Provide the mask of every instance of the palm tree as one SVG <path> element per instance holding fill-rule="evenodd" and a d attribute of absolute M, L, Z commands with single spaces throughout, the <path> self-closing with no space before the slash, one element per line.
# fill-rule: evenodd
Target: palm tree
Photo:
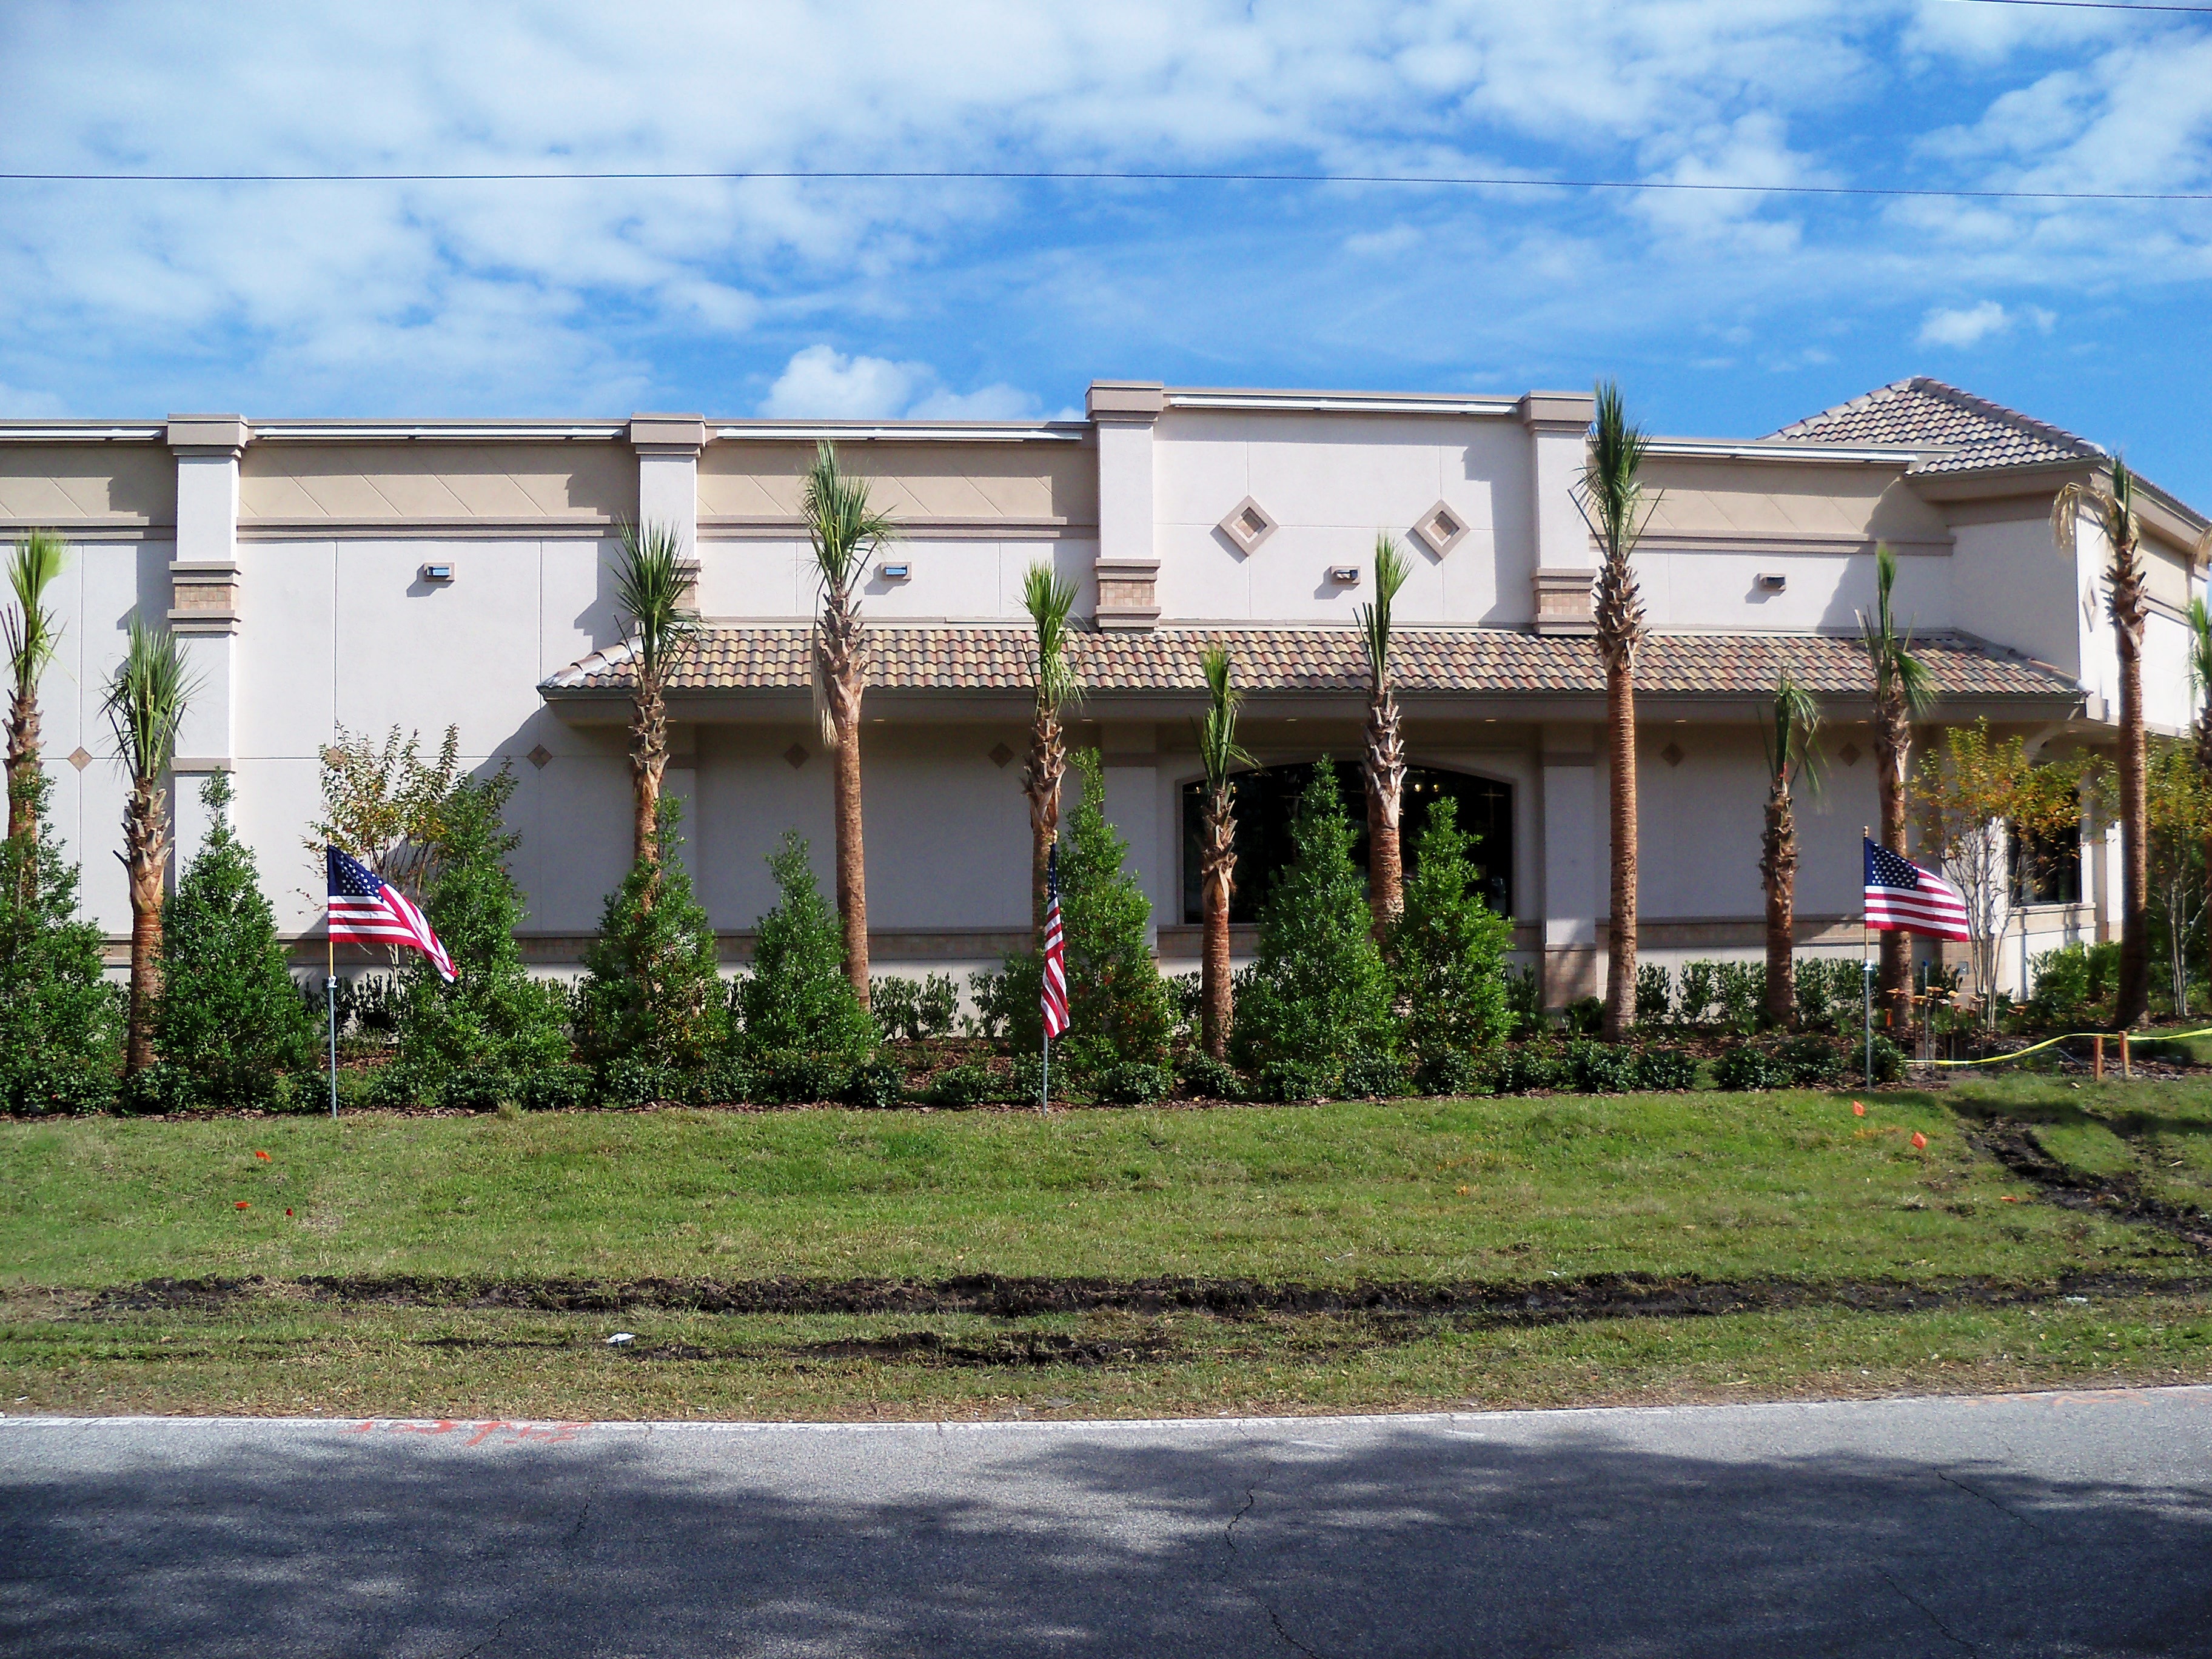
<path fill-rule="evenodd" d="M 0 620 L 9 661 L 11 685 L 7 752 L 8 837 L 26 836 L 34 843 L 39 834 L 37 779 L 40 769 L 40 720 L 38 697 L 40 678 L 55 654 L 60 634 L 60 623 L 43 604 L 44 592 L 60 573 L 64 561 L 63 543 L 50 532 L 34 530 L 16 542 L 7 571 L 16 608 Z"/>
<path fill-rule="evenodd" d="M 1056 577 L 1048 564 L 1033 562 L 1025 574 L 1023 602 L 1035 624 L 1038 660 L 1036 699 L 1028 757 L 1021 781 L 1029 803 L 1032 836 L 1032 920 L 1042 951 L 1048 864 L 1059 831 L 1060 786 L 1067 762 L 1060 715 L 1063 708 L 1080 696 L 1080 684 L 1069 652 L 1069 617 L 1078 593 L 1073 581 Z"/>
<path fill-rule="evenodd" d="M 860 739 L 865 668 L 857 589 L 870 556 L 896 533 L 888 516 L 871 507 L 866 483 L 842 473 L 833 446 L 823 441 L 806 477 L 802 505 L 823 600 L 816 633 L 814 690 L 825 742 L 835 747 L 836 879 L 848 977 L 865 1006 L 869 995 Z"/>
<path fill-rule="evenodd" d="M 1637 966 L 1638 820 L 1634 655 L 1644 635 L 1644 613 L 1631 560 L 1658 497 L 1646 498 L 1639 475 L 1648 441 L 1641 428 L 1628 423 L 1618 383 L 1606 380 L 1597 386 L 1593 428 L 1576 503 L 1600 546 L 1601 563 L 1594 586 L 1596 647 L 1606 672 L 1610 798 L 1610 934 L 1603 1035 L 1608 1042 L 1620 1042 L 1633 1024 Z"/>
<path fill-rule="evenodd" d="M 2189 635 L 2190 677 L 2197 707 L 2193 724 L 2194 753 L 2197 768 L 2208 786 L 2212 786 L 2212 612 L 2202 596 L 2191 598 L 2185 615 Z M 2208 836 L 2203 851 L 2208 875 L 2212 875 L 2212 836 Z M 2212 532 L 2208 533 L 2198 550 L 2200 555 L 2212 551 Z"/>
<path fill-rule="evenodd" d="M 152 1026 L 161 987 L 161 901 L 172 840 L 165 778 L 173 760 L 176 736 L 191 693 L 177 636 L 168 632 L 149 630 L 134 613 L 131 620 L 126 652 L 107 684 L 103 707 L 131 784 L 124 815 L 125 851 L 118 855 L 128 872 L 132 925 L 126 1071 L 134 1074 L 154 1062 Z"/>
<path fill-rule="evenodd" d="M 1253 757 L 1236 741 L 1236 726 L 1243 694 L 1231 684 L 1231 662 L 1225 647 L 1208 647 L 1202 659 L 1208 695 L 1207 708 L 1199 727 L 1199 748 L 1205 776 L 1201 860 L 1204 933 L 1201 975 L 1203 1045 L 1216 1060 L 1224 1060 L 1233 1014 L 1229 912 L 1236 861 L 1233 768 L 1254 765 Z"/>
<path fill-rule="evenodd" d="M 1786 1029 L 1794 1017 L 1794 889 L 1798 859 L 1792 796 L 1793 783 L 1799 778 L 1817 787 L 1815 739 L 1819 723 L 1818 708 L 1813 696 L 1784 672 L 1778 679 L 1771 711 L 1771 728 L 1762 726 L 1770 775 L 1760 871 L 1764 878 L 1766 909 L 1765 1012 L 1771 1024 Z"/>
<path fill-rule="evenodd" d="M 671 526 L 623 524 L 616 577 L 617 609 L 632 636 L 635 678 L 629 730 L 634 793 L 634 860 L 659 862 L 659 809 L 668 754 L 665 687 L 674 656 L 696 635 L 696 622 L 682 606 L 687 576 L 679 535 Z"/>
<path fill-rule="evenodd" d="M 1912 653 L 1911 630 L 1899 631 L 1894 611 L 1893 590 L 1898 572 L 1896 556 L 1885 544 L 1878 544 L 1876 550 L 1876 599 L 1872 613 L 1860 612 L 1863 642 L 1868 656 L 1873 686 L 1872 738 L 1878 763 L 1877 784 L 1881 844 L 1903 855 L 1905 849 L 1907 805 L 1906 781 L 1913 722 L 1934 703 L 1934 684 L 1924 663 Z M 1880 986 L 1891 1000 L 1900 1024 L 1905 1018 L 1911 953 L 1910 935 L 1899 930 L 1884 930 L 1881 939 Z"/>
<path fill-rule="evenodd" d="M 2120 680 L 2118 777 L 2122 836 L 2123 886 L 2122 924 L 2115 1024 L 2124 1030 L 2146 1017 L 2148 1002 L 2147 743 L 2142 697 L 2142 649 L 2148 614 L 2147 571 L 2140 555 L 2140 527 L 2134 505 L 2134 482 L 2123 460 L 2113 459 L 2110 484 L 2069 483 L 2057 492 L 2051 514 L 2057 548 L 2069 560 L 2076 556 L 2079 520 L 2085 514 L 2094 520 L 2108 544 L 2108 612 L 2115 626 Z"/>
<path fill-rule="evenodd" d="M 1411 564 L 1391 538 L 1381 534 L 1375 546 L 1376 599 L 1357 611 L 1370 674 L 1364 764 L 1369 841 L 1369 900 L 1377 940 L 1403 907 L 1403 871 L 1401 839 L 1401 800 L 1406 768 L 1400 714 L 1390 684 L 1389 659 L 1394 599 L 1411 574 Z"/>

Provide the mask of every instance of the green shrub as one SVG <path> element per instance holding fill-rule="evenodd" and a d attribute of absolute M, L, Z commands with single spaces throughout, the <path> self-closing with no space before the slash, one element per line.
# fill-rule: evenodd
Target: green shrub
<path fill-rule="evenodd" d="M 1879 1085 L 1901 1081 L 1905 1073 L 1905 1057 L 1901 1048 L 1888 1037 L 1877 1033 L 1871 1040 L 1874 1081 Z M 1857 1063 L 1863 1076 L 1866 1048 L 1863 1042 L 1857 1048 Z"/>
<path fill-rule="evenodd" d="M 1669 969 L 1662 963 L 1642 963 L 1638 968 L 1635 998 L 1635 1019 L 1639 1025 L 1667 1024 L 1672 1014 L 1672 987 Z"/>
<path fill-rule="evenodd" d="M 755 1072 L 753 1097 L 761 1104 L 786 1106 L 836 1100 L 842 1097 L 851 1078 L 852 1063 L 836 1055 L 787 1051 L 762 1056 Z"/>
<path fill-rule="evenodd" d="M 526 1075 L 568 1062 L 568 1001 L 562 986 L 532 977 L 523 962 L 516 935 L 526 916 L 521 894 L 506 864 L 521 837 L 506 830 L 502 814 L 516 787 L 512 773 L 505 768 L 489 780 L 463 780 L 446 798 L 440 810 L 439 872 L 424 902 L 425 915 L 451 957 L 459 978 L 447 986 L 422 957 L 413 957 L 403 969 L 395 1011 L 398 1060 L 425 1077 L 474 1071 Z"/>
<path fill-rule="evenodd" d="M 2032 1006 L 2039 1018 L 2053 1024 L 2077 1024 L 2092 1000 L 2093 971 L 2088 948 L 2077 942 L 2034 957 L 2031 964 L 2034 977 Z"/>
<path fill-rule="evenodd" d="M 706 914 L 693 896 L 690 878 L 678 855 L 678 798 L 665 794 L 660 802 L 659 863 L 640 859 L 606 902 L 599 933 L 583 954 L 586 975 L 575 989 L 574 1018 L 579 1049 L 601 1075 L 618 1059 L 650 1070 L 695 1071 L 729 1043 L 727 997 L 719 976 L 717 939 Z"/>
<path fill-rule="evenodd" d="M 1258 947 L 1250 979 L 1240 990 L 1232 1037 L 1234 1057 L 1248 1072 L 1280 1062 L 1326 1076 L 1353 1053 L 1392 1054 L 1398 1040 L 1389 975 L 1372 936 L 1371 915 L 1360 875 L 1350 857 L 1353 830 L 1345 813 L 1332 765 L 1319 762 L 1292 814 L 1292 857 L 1274 878 L 1260 912 Z"/>
<path fill-rule="evenodd" d="M 464 1067 L 447 1075 L 435 1094 L 438 1104 L 447 1109 L 476 1111 L 495 1110 L 502 1103 L 517 1099 L 519 1091 L 514 1074 L 494 1066 L 475 1065 Z"/>
<path fill-rule="evenodd" d="M 869 1009 L 883 1041 L 917 1041 L 920 1036 L 920 981 L 899 976 L 887 975 L 872 979 Z M 742 993 L 742 980 L 737 988 Z"/>
<path fill-rule="evenodd" d="M 1402 1061 L 1392 1055 L 1363 1053 L 1349 1055 L 1342 1065 L 1338 1088 L 1340 1095 L 1346 1098 L 1401 1098 L 1412 1091 L 1412 1079 L 1408 1068 Z"/>
<path fill-rule="evenodd" d="M 1547 1043 L 1533 1042 L 1510 1046 L 1498 1055 L 1494 1066 L 1494 1088 L 1499 1094 L 1519 1094 L 1554 1088 L 1559 1085 L 1565 1067 L 1559 1050 Z"/>
<path fill-rule="evenodd" d="M 1787 1067 L 1792 1082 L 1801 1087 L 1823 1088 L 1835 1086 L 1844 1076 L 1845 1055 L 1834 1042 L 1817 1035 L 1805 1035 L 1784 1044 L 1778 1053 L 1778 1060 Z"/>
<path fill-rule="evenodd" d="M 387 1062 L 368 1071 L 362 1091 L 362 1104 L 380 1109 L 405 1109 L 434 1103 L 434 1094 L 426 1100 L 420 1076 L 406 1066 Z"/>
<path fill-rule="evenodd" d="M 1432 1097 L 1468 1097 L 1487 1092 L 1486 1068 L 1477 1057 L 1462 1050 L 1439 1049 L 1424 1057 L 1414 1076 L 1414 1085 L 1422 1095 Z"/>
<path fill-rule="evenodd" d="M 1105 817 L 1103 765 L 1096 749 L 1083 749 L 1069 757 L 1081 784 L 1079 798 L 1068 815 L 1059 844 L 1058 867 L 1072 1028 L 1060 1044 L 1070 1063 L 1100 1072 L 1119 1060 L 1161 1061 L 1176 1022 L 1170 992 L 1158 972 L 1149 940 L 1152 906 L 1137 876 L 1124 866 L 1128 845 Z M 1031 950 L 1009 957 L 1005 968 L 1003 1024 L 1017 1053 L 1036 1051 L 1042 1040 L 1041 960 Z"/>
<path fill-rule="evenodd" d="M 1602 1030 L 1605 1008 L 1601 999 L 1594 994 L 1572 1000 L 1560 1011 L 1560 1029 L 1571 1036 L 1595 1036 Z"/>
<path fill-rule="evenodd" d="M 1323 1099 L 1331 1093 L 1333 1079 L 1328 1069 L 1295 1060 L 1279 1060 L 1267 1062 L 1261 1067 L 1253 1080 L 1253 1095 L 1259 1100 L 1278 1103 L 1297 1103 Z"/>
<path fill-rule="evenodd" d="M 1728 960 L 1718 964 L 1718 991 L 1723 1023 L 1729 1030 L 1747 1034 L 1759 1028 L 1765 994 L 1765 963 Z"/>
<path fill-rule="evenodd" d="M 2092 1001 L 2100 1000 L 2116 988 L 2119 970 L 2120 943 L 2115 939 L 2091 945 L 2087 949 L 2089 975 L 2087 997 Z"/>
<path fill-rule="evenodd" d="M 1631 1048 L 1589 1040 L 1577 1040 L 1568 1044 L 1565 1053 L 1566 1085 L 1579 1093 L 1616 1093 L 1630 1091 L 1637 1085 L 1637 1054 Z"/>
<path fill-rule="evenodd" d="M 159 1115 L 185 1111 L 202 1103 L 189 1072 L 158 1060 L 125 1078 L 114 1096 L 113 1104 L 123 1112 L 141 1115 Z M 255 1100 L 253 1105 L 266 1104 L 266 1100 Z M 267 1092 L 273 1098 L 273 1087 Z"/>
<path fill-rule="evenodd" d="M 582 1105 L 588 1097 L 592 1076 L 587 1067 L 567 1063 L 541 1066 L 516 1079 L 514 1099 L 526 1110 L 572 1109 Z"/>
<path fill-rule="evenodd" d="M 342 983 L 338 994 L 341 1035 L 350 1030 L 355 1035 L 377 1044 L 387 1044 L 395 1039 L 400 1024 L 403 1003 L 397 975 L 370 974 Z"/>
<path fill-rule="evenodd" d="M 1696 1086 L 1698 1071 L 1698 1057 L 1684 1049 L 1661 1047 L 1644 1049 L 1637 1056 L 1635 1065 L 1635 1088 L 1647 1091 L 1689 1091 Z"/>
<path fill-rule="evenodd" d="M 0 1104 L 11 1113 L 72 1113 L 107 1109 L 114 1104 L 120 1081 L 122 1005 L 118 988 L 105 983 L 102 972 L 102 931 L 77 915 L 78 868 L 64 858 L 49 823 L 44 841 L 11 836 L 0 845 Z M 52 784 L 41 771 L 28 777 L 35 810 L 44 820 Z"/>
<path fill-rule="evenodd" d="M 1715 1016 L 1721 1000 L 1720 963 L 1708 960 L 1685 962 L 1680 970 L 1676 1018 L 1682 1024 L 1695 1026 L 1709 1024 Z"/>
<path fill-rule="evenodd" d="M 688 1091 L 687 1085 L 696 1071 L 656 1063 L 637 1054 L 622 1054 L 609 1058 L 598 1070 L 599 1104 L 612 1108 L 629 1108 L 682 1100 Z"/>
<path fill-rule="evenodd" d="M 318 1033 L 291 976 L 270 905 L 258 887 L 255 857 L 234 835 L 228 820 L 233 791 L 227 773 L 210 773 L 200 790 L 210 825 L 205 841 L 163 905 L 161 956 L 163 989 L 155 1013 L 155 1042 L 177 1106 L 265 1107 L 272 1101 L 278 1075 L 315 1064 Z"/>
<path fill-rule="evenodd" d="M 898 1105 L 903 1097 L 904 1073 L 897 1066 L 880 1059 L 866 1060 L 852 1067 L 842 1095 L 846 1104 L 866 1109 L 885 1109 Z"/>
<path fill-rule="evenodd" d="M 1413 871 L 1404 882 L 1403 908 L 1388 930 L 1384 953 L 1412 1047 L 1419 1053 L 1446 1049 L 1481 1050 L 1504 1040 L 1512 1020 L 1504 975 L 1504 953 L 1510 943 L 1510 923 L 1491 910 L 1481 897 L 1480 873 L 1467 857 L 1473 839 L 1456 827 L 1456 802 L 1441 796 L 1430 801 L 1425 825 L 1415 843 Z"/>
<path fill-rule="evenodd" d="M 1732 1048 L 1714 1063 L 1714 1078 L 1717 1088 L 1732 1091 L 1762 1091 L 1790 1086 L 1795 1080 L 1790 1066 L 1773 1052 L 1747 1042 Z"/>
<path fill-rule="evenodd" d="M 1042 1059 L 1039 1054 L 1015 1054 L 1006 1071 L 995 1079 L 996 1099 L 1011 1103 L 1034 1105 L 1042 1098 L 1044 1080 Z M 1056 1056 L 1052 1070 L 1052 1098 L 1056 1101 L 1071 1100 L 1079 1092 L 1080 1073 L 1062 1066 Z"/>
<path fill-rule="evenodd" d="M 969 975 L 970 998 L 975 1012 L 961 1016 L 962 1029 L 967 1036 L 989 1040 L 1004 1038 L 1013 1015 L 1016 994 L 1006 972 L 975 971 Z M 1039 986 L 1033 981 L 1030 988 L 1035 992 Z"/>
<path fill-rule="evenodd" d="M 778 902 L 759 921 L 755 960 L 738 992 L 744 1045 L 752 1053 L 794 1052 L 856 1057 L 871 1051 L 878 1033 L 848 976 L 841 923 L 818 889 L 805 841 L 788 830 L 769 861 L 778 890 Z M 915 998 L 915 1021 L 919 1022 L 919 992 Z"/>
<path fill-rule="evenodd" d="M 1172 1091 L 1173 1080 L 1166 1066 L 1141 1061 L 1122 1061 L 1106 1069 L 1097 1080 L 1096 1093 L 1100 1100 L 1116 1104 L 1150 1104 L 1164 1098 Z"/>
<path fill-rule="evenodd" d="M 1193 1098 L 1231 1101 L 1243 1097 L 1243 1082 L 1232 1067 L 1200 1049 L 1185 1056 L 1179 1067 L 1180 1084 L 1185 1094 Z"/>
<path fill-rule="evenodd" d="M 999 1097 L 1000 1085 L 987 1066 L 971 1060 L 942 1070 L 931 1079 L 926 1095 L 930 1104 L 941 1107 L 968 1107 L 995 1101 Z"/>
<path fill-rule="evenodd" d="M 1510 1027 L 1510 1035 L 1514 1040 L 1536 1036 L 1542 1025 L 1541 981 L 1539 971 L 1534 966 L 1507 967 L 1504 976 Z"/>

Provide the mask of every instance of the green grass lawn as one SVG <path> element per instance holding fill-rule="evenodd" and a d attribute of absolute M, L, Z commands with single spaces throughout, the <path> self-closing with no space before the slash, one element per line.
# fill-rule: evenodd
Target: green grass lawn
<path fill-rule="evenodd" d="M 1717 1396 L 2208 1376 L 2212 1266 L 2185 1240 L 2116 1213 L 2051 1203 L 1969 1139 L 1994 1118 L 2026 1127 L 2052 1158 L 2192 1206 L 2212 1196 L 2212 1085 L 2087 1084 L 2020 1077 L 1974 1081 L 1947 1093 L 1839 1094 L 1676 1095 L 1055 1113 L 824 1111 L 10 1122 L 0 1134 L 0 1409 L 202 1409 L 492 1415 L 917 1415 L 1021 1409 L 1126 1413 Z M 1872 1314 L 1829 1305 L 1686 1319 L 1611 1318 L 1526 1328 L 1460 1317 L 1091 1313 L 1006 1321 L 975 1315 L 741 1316 L 641 1310 L 609 1316 L 319 1299 L 292 1282 L 306 1275 L 932 1281 L 975 1273 L 1133 1280 L 1176 1276 L 1328 1285 L 1382 1282 L 1534 1284 L 1620 1272 L 1723 1281 L 2049 1286 L 2069 1275 L 2117 1275 L 2110 1296 Z M 270 1281 L 217 1310 L 132 1308 L 88 1293 L 151 1279 L 252 1276 Z M 604 1346 L 615 1328 L 638 1333 L 630 1351 Z"/>

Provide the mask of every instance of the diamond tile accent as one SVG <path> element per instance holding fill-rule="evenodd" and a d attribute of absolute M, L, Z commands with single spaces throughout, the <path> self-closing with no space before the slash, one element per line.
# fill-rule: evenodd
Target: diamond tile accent
<path fill-rule="evenodd" d="M 541 743 L 528 751 L 526 757 L 536 769 L 542 770 L 554 757 Z"/>
<path fill-rule="evenodd" d="M 1671 767 L 1678 767 L 1685 757 L 1685 752 L 1677 743 L 1670 739 L 1660 751 L 1660 757 Z"/>
<path fill-rule="evenodd" d="M 1838 757 L 1845 766 L 1854 766 L 1861 757 L 1861 752 L 1855 744 L 1847 741 L 1838 751 Z"/>
<path fill-rule="evenodd" d="M 1002 742 L 996 744 L 987 754 L 995 766 L 1002 769 L 1014 758 L 1014 751 Z"/>
<path fill-rule="evenodd" d="M 1413 526 L 1413 534 L 1439 558 L 1445 556 L 1466 537 L 1470 527 L 1458 512 L 1440 499 Z"/>
<path fill-rule="evenodd" d="M 328 746 L 321 750 L 321 758 L 326 766 L 336 768 L 343 763 L 344 757 L 343 752 L 335 746 Z"/>
<path fill-rule="evenodd" d="M 1278 523 L 1253 497 L 1246 496 L 1217 526 L 1243 554 L 1252 554 L 1278 527 Z"/>
<path fill-rule="evenodd" d="M 802 745 L 795 742 L 784 752 L 783 758 L 795 769 L 803 767 L 809 757 L 809 751 Z"/>
<path fill-rule="evenodd" d="M 70 764 L 81 772 L 90 764 L 94 757 L 81 745 L 76 748 L 66 757 Z"/>

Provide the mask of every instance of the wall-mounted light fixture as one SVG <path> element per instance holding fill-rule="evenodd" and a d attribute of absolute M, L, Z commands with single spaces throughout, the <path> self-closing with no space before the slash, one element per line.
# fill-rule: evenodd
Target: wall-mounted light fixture
<path fill-rule="evenodd" d="M 880 580 L 891 582 L 905 582 L 910 579 L 910 565 L 902 562 L 885 562 L 878 567 L 877 574 Z"/>
<path fill-rule="evenodd" d="M 434 584 L 450 583 L 453 579 L 453 567 L 447 563 L 425 563 L 419 568 L 418 575 L 420 580 L 425 583 Z"/>
<path fill-rule="evenodd" d="M 1787 580 L 1786 574 L 1780 573 L 1760 573 L 1756 579 L 1756 584 L 1760 590 L 1769 592 L 1779 592 L 1785 590 Z"/>
<path fill-rule="evenodd" d="M 1360 567 L 1347 565 L 1329 567 L 1328 578 L 1332 583 L 1344 586 L 1357 586 L 1360 580 Z"/>

